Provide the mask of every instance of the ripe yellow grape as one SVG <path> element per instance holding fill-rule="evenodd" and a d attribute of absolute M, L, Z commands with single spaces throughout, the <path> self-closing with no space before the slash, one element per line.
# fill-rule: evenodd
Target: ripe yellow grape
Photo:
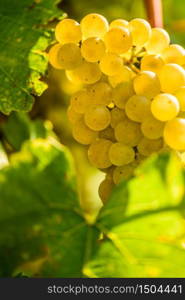
<path fill-rule="evenodd" d="M 123 109 L 125 108 L 126 103 L 129 97 L 130 98 L 133 94 L 134 96 L 134 91 L 132 81 L 128 81 L 130 82 L 124 82 L 117 85 L 113 91 L 113 101 L 118 108 Z"/>
<path fill-rule="evenodd" d="M 142 46 L 144 46 L 149 39 L 151 34 L 151 27 L 149 23 L 145 20 L 143 19 L 138 18 L 131 20 L 129 23 L 129 28 L 131 33 L 133 44 L 133 45 L 141 47 Z"/>
<path fill-rule="evenodd" d="M 113 94 L 112 89 L 109 84 L 108 84 L 105 82 L 97 82 L 97 83 L 91 86 L 89 86 L 88 90 L 87 88 L 87 92 L 90 98 L 91 98 L 92 104 L 97 105 L 108 105 L 112 102 Z"/>
<path fill-rule="evenodd" d="M 164 50 L 166 48 L 169 46 L 170 40 L 169 34 L 164 29 L 160 28 L 152 28 L 151 33 L 151 35 L 149 40 L 145 46 L 146 50 L 147 50 L 148 54 L 161 54 Z"/>
<path fill-rule="evenodd" d="M 183 118 L 176 118 L 166 123 L 164 130 L 164 139 L 167 145 L 171 147 L 173 149 L 183 151 L 185 150 L 185 119 Z"/>
<path fill-rule="evenodd" d="M 80 25 L 78 22 L 72 19 L 64 19 L 58 23 L 55 29 L 55 35 L 57 42 L 58 40 L 61 44 L 70 43 L 77 43 L 82 39 L 82 35 Z"/>
<path fill-rule="evenodd" d="M 71 84 L 79 86 L 79 87 L 83 85 L 81 80 L 75 70 L 65 70 L 65 74 L 68 81 L 69 80 Z"/>
<path fill-rule="evenodd" d="M 54 72 L 54 76 L 58 77 L 57 78 L 57 82 L 59 79 L 59 87 L 62 91 L 63 92 L 66 94 L 71 96 L 73 94 L 83 88 L 82 84 L 80 84 L 77 82 L 71 82 L 68 78 L 66 72 L 68 71 L 63 72 L 64 71 L 60 72 L 60 77 L 59 74 L 55 73 Z M 68 69 L 69 73 L 70 71 Z"/>
<path fill-rule="evenodd" d="M 175 95 L 179 102 L 180 106 L 180 110 L 184 112 L 185 112 L 185 86 L 182 87 L 176 91 L 174 95 Z"/>
<path fill-rule="evenodd" d="M 72 107 L 73 107 L 76 112 L 82 114 L 86 112 L 88 108 L 91 104 L 91 99 L 88 94 L 86 90 L 80 90 L 72 95 L 71 98 L 70 102 Z"/>
<path fill-rule="evenodd" d="M 105 44 L 108 51 L 114 53 L 118 54 L 122 54 L 126 52 L 131 48 L 132 44 L 132 39 L 129 30 L 123 27 L 113 27 L 107 32 L 104 38 Z"/>
<path fill-rule="evenodd" d="M 87 145 L 92 143 L 97 137 L 97 132 L 92 130 L 86 126 L 86 125 L 83 119 L 79 119 L 81 120 L 78 120 L 73 124 L 72 133 L 73 136 L 76 141 L 82 144 Z"/>
<path fill-rule="evenodd" d="M 157 55 L 152 54 L 154 55 L 150 54 L 152 55 L 146 55 L 142 58 L 141 63 L 141 70 L 144 71 L 151 71 L 157 73 L 160 71 L 164 64 L 164 62 L 160 55 L 155 54 Z"/>
<path fill-rule="evenodd" d="M 58 60 L 58 63 L 61 67 L 61 69 L 65 69 L 68 70 L 77 68 L 82 62 L 83 60 L 81 54 L 80 49 L 76 44 L 72 43 L 67 43 L 63 45 L 62 45 L 56 54 L 56 60 Z"/>
<path fill-rule="evenodd" d="M 112 142 L 108 140 L 104 139 L 98 139 L 91 144 L 88 150 L 88 158 L 90 162 L 93 166 L 97 168 L 104 169 L 110 167 L 112 164 L 109 158 L 109 150 L 112 144 Z"/>
<path fill-rule="evenodd" d="M 113 181 L 116 185 L 120 183 L 124 178 L 125 180 L 129 178 L 133 175 L 135 168 L 136 167 L 134 162 L 128 164 L 127 165 L 116 167 L 113 172 Z"/>
<path fill-rule="evenodd" d="M 119 56 L 117 54 L 111 53 L 106 53 L 100 61 L 100 70 L 105 74 L 109 76 L 113 76 L 119 73 L 123 65 L 123 59 Z"/>
<path fill-rule="evenodd" d="M 175 63 L 181 65 L 183 65 L 185 62 L 185 49 L 179 45 L 175 44 L 172 44 L 167 47 L 162 54 L 163 60 L 164 58 L 165 63 Z"/>
<path fill-rule="evenodd" d="M 99 138 L 101 138 L 109 140 L 113 142 L 115 141 L 114 129 L 112 127 L 108 126 L 107 128 L 99 132 Z"/>
<path fill-rule="evenodd" d="M 104 129 L 109 126 L 111 118 L 109 110 L 104 106 L 102 105 L 98 105 L 100 106 L 93 106 L 89 108 L 86 112 L 84 117 L 86 125 L 91 129 L 97 131 L 103 130 Z"/>
<path fill-rule="evenodd" d="M 116 166 L 121 166 L 127 164 L 128 164 L 133 161 L 135 157 L 135 153 L 132 147 L 128 146 L 123 143 L 118 142 L 113 144 L 112 144 L 109 150 L 109 157 L 112 164 Z"/>
<path fill-rule="evenodd" d="M 98 191 L 100 199 L 101 199 L 104 204 L 106 203 L 110 196 L 114 187 L 114 184 L 112 179 L 108 177 L 107 177 L 100 183 Z"/>
<path fill-rule="evenodd" d="M 179 102 L 178 101 L 176 97 L 170 94 L 165 93 L 161 93 L 154 98 L 151 104 L 151 111 L 154 117 L 158 120 L 162 121 L 166 121 L 170 120 L 174 118 L 178 115 L 180 108 Z"/>
<path fill-rule="evenodd" d="M 108 31 L 109 27 L 108 23 L 105 17 L 99 14 L 93 13 L 86 15 L 81 21 L 81 28 L 83 36 L 86 39 L 90 37 L 96 37 L 103 38 L 106 32 Z"/>
<path fill-rule="evenodd" d="M 132 70 L 127 66 L 123 65 L 120 70 L 117 74 L 113 76 L 109 76 L 108 79 L 109 82 L 112 87 L 114 88 L 119 84 L 123 82 L 126 82 L 131 81 L 131 80 L 134 75 Z"/>
<path fill-rule="evenodd" d="M 142 137 L 141 129 L 140 128 L 140 124 L 139 124 L 128 119 L 126 119 L 118 123 L 118 124 L 115 128 L 115 136 L 117 141 L 120 142 L 124 143 L 126 145 L 134 147 L 135 146 L 139 143 Z"/>
<path fill-rule="evenodd" d="M 79 113 L 77 113 L 74 109 L 72 105 L 70 105 L 67 110 L 67 116 L 71 124 L 73 124 L 77 121 L 82 119 L 83 117 L 83 115 Z"/>
<path fill-rule="evenodd" d="M 147 98 L 145 96 L 135 95 L 131 97 L 130 97 L 126 103 L 125 107 L 125 111 L 129 119 L 136 122 L 142 122 L 150 113 L 150 109 L 151 101 Z"/>
<path fill-rule="evenodd" d="M 92 84 L 100 80 L 102 74 L 97 63 L 92 63 L 84 61 L 80 66 L 73 70 L 72 70 L 70 74 L 72 74 L 73 78 L 77 78 L 77 81 L 82 83 L 85 84 Z"/>
<path fill-rule="evenodd" d="M 111 112 L 111 122 L 110 124 L 112 128 L 115 128 L 118 124 L 119 123 L 124 120 L 127 119 L 125 112 L 125 111 L 116 107 L 112 109 Z"/>
<path fill-rule="evenodd" d="M 153 153 L 157 152 L 161 150 L 163 146 L 163 140 L 162 138 L 156 139 L 150 140 L 152 139 L 148 139 L 145 137 L 143 137 L 139 143 L 137 147 L 139 153 L 144 156 L 148 156 L 152 154 Z"/>
<path fill-rule="evenodd" d="M 160 121 L 156 119 L 152 116 L 148 116 L 143 122 L 141 125 L 141 130 L 144 136 L 149 139 L 157 139 L 163 136 L 163 132 L 165 123 Z"/>
<path fill-rule="evenodd" d="M 116 27 L 121 27 L 128 28 L 129 22 L 123 19 L 116 19 L 111 22 L 109 27 L 110 29 Z"/>
<path fill-rule="evenodd" d="M 104 42 L 100 39 L 96 37 L 92 37 L 83 41 L 81 48 L 81 53 L 82 55 L 85 59 L 86 60 L 90 62 L 97 62 L 104 56 L 106 48 L 105 50 L 105 47 Z"/>
<path fill-rule="evenodd" d="M 161 90 L 164 92 L 168 93 L 172 93 L 176 92 L 179 88 L 185 85 L 185 70 L 180 66 L 176 64 L 167 64 L 163 66 L 159 74 L 159 77 L 161 85 Z"/>
<path fill-rule="evenodd" d="M 141 71 L 134 79 L 133 83 L 134 89 L 137 95 L 140 95 L 148 97 L 150 99 L 160 93 L 160 82 L 158 77 L 154 72 L 148 71 Z"/>
<path fill-rule="evenodd" d="M 58 43 L 56 44 L 50 48 L 48 55 L 49 59 L 49 62 L 52 66 L 53 67 L 57 69 L 62 69 L 62 67 L 58 60 L 58 53 L 60 49 L 62 46 L 62 45 Z"/>

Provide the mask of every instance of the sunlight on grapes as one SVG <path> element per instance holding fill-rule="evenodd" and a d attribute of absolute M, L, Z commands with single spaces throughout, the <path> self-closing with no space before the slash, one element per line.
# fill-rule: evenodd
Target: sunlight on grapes
<path fill-rule="evenodd" d="M 49 60 L 53 68 L 65 69 L 67 77 L 63 84 L 63 90 L 72 95 L 68 109 L 67 114 L 72 127 L 72 134 L 75 140 L 87 148 L 89 162 L 98 169 L 105 171 L 105 176 L 99 188 L 99 195 L 103 202 L 109 197 L 114 186 L 118 184 L 120 180 L 132 176 L 134 170 L 144 159 L 154 153 L 160 152 L 167 147 L 185 152 L 185 119 L 182 115 L 185 109 L 184 101 L 185 72 L 182 66 L 185 62 L 185 49 L 177 44 L 170 44 L 170 37 L 167 31 L 161 28 L 152 28 L 146 20 L 140 18 L 136 18 L 129 21 L 122 19 L 113 20 L 110 25 L 104 16 L 94 13 L 89 13 L 79 23 L 72 19 L 64 19 L 57 25 L 55 30 L 57 42 L 49 51 Z M 92 182 L 97 182 L 92 176 Z M 138 159 L 139 155 L 142 159 Z"/>

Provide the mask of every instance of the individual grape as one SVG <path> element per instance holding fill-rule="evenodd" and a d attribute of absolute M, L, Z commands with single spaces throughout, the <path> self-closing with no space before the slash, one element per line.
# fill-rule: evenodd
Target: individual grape
<path fill-rule="evenodd" d="M 185 49 L 179 45 L 173 44 L 172 44 L 167 47 L 162 54 L 162 56 L 165 62 L 168 63 L 173 63 L 177 64 L 182 65 L 185 63 Z"/>
<path fill-rule="evenodd" d="M 100 80 L 102 74 L 99 68 L 98 64 L 94 63 L 92 63 L 84 61 L 79 67 L 71 71 L 70 76 L 75 79 L 76 77 L 77 79 L 77 81 L 82 83 L 85 84 L 92 84 Z"/>
<path fill-rule="evenodd" d="M 91 103 L 91 99 L 88 94 L 86 90 L 81 90 L 72 95 L 71 100 L 71 105 L 77 113 L 78 113 L 82 114 L 86 112 Z"/>
<path fill-rule="evenodd" d="M 149 39 L 151 34 L 151 27 L 149 23 L 145 20 L 143 19 L 138 18 L 131 20 L 129 23 L 129 28 L 131 33 L 133 44 L 133 45 L 141 47 L 144 46 Z"/>
<path fill-rule="evenodd" d="M 123 27 L 113 27 L 115 28 L 111 28 L 106 34 L 104 38 L 105 44 L 108 51 L 114 53 L 118 54 L 122 54 L 126 52 L 131 48 L 132 44 L 132 39 L 129 30 Z"/>
<path fill-rule="evenodd" d="M 90 162 L 93 166 L 97 168 L 104 169 L 110 167 L 112 164 L 109 158 L 109 150 L 112 144 L 112 142 L 108 140 L 104 139 L 98 139 L 91 144 L 88 150 L 88 157 Z"/>
<path fill-rule="evenodd" d="M 114 130 L 113 128 L 109 126 L 110 127 L 108 127 L 105 129 L 99 132 L 99 138 L 101 138 L 109 140 L 114 142 L 115 140 Z"/>
<path fill-rule="evenodd" d="M 158 120 L 162 121 L 166 121 L 170 120 L 174 118 L 178 115 L 180 108 L 179 102 L 178 101 L 176 97 L 170 94 L 164 93 L 157 95 L 153 100 L 151 104 L 151 111 L 154 117 Z"/>
<path fill-rule="evenodd" d="M 72 134 L 75 140 L 80 143 L 86 145 L 91 144 L 97 137 L 97 132 L 92 130 L 86 126 L 83 119 L 79 119 L 81 120 L 78 120 L 74 123 L 72 131 Z"/>
<path fill-rule="evenodd" d="M 130 82 L 124 82 L 116 86 L 114 90 L 113 91 L 113 101 L 118 108 L 124 109 L 127 101 L 133 94 L 134 96 L 134 91 L 132 81 L 128 81 Z"/>
<path fill-rule="evenodd" d="M 97 105 L 108 105 L 112 102 L 113 96 L 112 87 L 111 89 L 110 85 L 105 82 L 99 82 L 89 87 L 87 91 L 90 98 L 91 98 L 92 104 Z"/>
<path fill-rule="evenodd" d="M 64 93 L 71 96 L 71 95 L 75 93 L 81 89 L 83 88 L 82 84 L 80 84 L 77 82 L 72 82 L 67 78 L 66 73 L 62 71 L 61 73 L 60 71 L 60 77 L 58 73 L 54 72 L 54 78 L 55 76 L 57 80 L 59 85 L 59 89 L 61 89 L 63 93 Z"/>
<path fill-rule="evenodd" d="M 110 26 L 110 30 L 111 29 L 115 27 L 121 27 L 128 28 L 129 22 L 123 19 L 116 19 L 111 22 L 109 28 Z"/>
<path fill-rule="evenodd" d="M 120 142 L 124 143 L 126 145 L 134 147 L 134 146 L 138 145 L 138 144 L 142 137 L 141 129 L 139 124 L 128 119 L 124 119 L 126 120 L 120 122 L 115 128 L 115 136 L 117 141 Z"/>
<path fill-rule="evenodd" d="M 80 121 L 78 120 L 82 119 L 83 115 L 79 113 L 76 112 L 72 106 L 73 105 L 70 105 L 67 110 L 67 116 L 70 122 L 71 123 L 73 124 L 77 122 L 75 121 Z"/>
<path fill-rule="evenodd" d="M 184 112 L 185 112 L 185 86 L 182 87 L 176 91 L 174 95 L 175 95 L 179 102 L 180 106 L 180 110 Z"/>
<path fill-rule="evenodd" d="M 135 168 L 136 167 L 134 162 L 128 164 L 127 165 L 121 166 L 115 168 L 113 174 L 113 181 L 116 185 L 120 183 L 123 179 L 127 180 L 128 179 L 132 176 L 133 176 L 133 175 Z"/>
<path fill-rule="evenodd" d="M 179 88 L 185 85 L 185 70 L 180 66 L 176 64 L 167 64 L 163 66 L 159 74 L 159 78 L 161 85 L 161 90 L 164 92 L 168 93 L 172 93 L 176 92 Z"/>
<path fill-rule="evenodd" d="M 157 76 L 154 72 L 148 71 L 142 71 L 135 77 L 133 83 L 134 89 L 137 95 L 140 95 L 148 97 L 150 99 L 160 93 L 160 82 Z"/>
<path fill-rule="evenodd" d="M 61 44 L 70 43 L 77 43 L 81 40 L 82 36 L 80 25 L 79 23 L 72 19 L 64 19 L 58 23 L 55 29 L 55 34 L 56 40 L 60 42 Z"/>
<path fill-rule="evenodd" d="M 83 85 L 82 82 L 77 73 L 75 70 L 66 70 L 65 73 L 66 77 L 70 82 L 71 83 L 74 85 L 82 86 Z"/>
<path fill-rule="evenodd" d="M 128 67 L 124 65 L 123 65 L 120 70 L 117 74 L 113 76 L 109 76 L 108 78 L 109 82 L 114 89 L 118 84 L 119 84 L 123 82 L 127 82 L 131 81 L 131 80 L 134 75 L 131 69 Z"/>
<path fill-rule="evenodd" d="M 97 37 L 102 38 L 108 30 L 109 26 L 107 21 L 105 17 L 99 14 L 93 13 L 87 15 L 82 19 L 81 24 L 81 28 L 83 36 L 86 39 L 90 37 Z"/>
<path fill-rule="evenodd" d="M 114 128 L 122 121 L 126 119 L 127 119 L 126 115 L 124 110 L 122 110 L 120 109 L 116 107 L 112 109 L 111 112 L 111 121 L 110 126 L 111 124 L 112 128 Z"/>
<path fill-rule="evenodd" d="M 170 40 L 169 34 L 163 29 L 161 28 L 152 28 L 151 35 L 149 40 L 145 46 L 146 50 L 147 50 L 148 54 L 161 54 L 164 50 L 166 48 L 169 46 Z"/>
<path fill-rule="evenodd" d="M 105 50 L 105 47 L 104 42 L 100 39 L 96 37 L 92 37 L 83 41 L 81 48 L 81 53 L 82 55 L 85 59 L 86 60 L 90 62 L 97 62 L 104 56 L 106 48 Z"/>
<path fill-rule="evenodd" d="M 164 139 L 167 145 L 176 150 L 183 151 L 185 150 L 185 119 L 181 118 L 176 118 L 166 123 L 164 130 Z"/>
<path fill-rule="evenodd" d="M 62 69 L 62 67 L 58 60 L 58 53 L 60 49 L 62 46 L 63 45 L 56 43 L 58 44 L 56 44 L 50 48 L 48 55 L 49 59 L 49 62 L 52 66 L 53 67 L 57 69 Z"/>
<path fill-rule="evenodd" d="M 100 199 L 101 199 L 104 204 L 107 202 L 111 194 L 114 187 L 114 185 L 113 180 L 108 177 L 107 179 L 107 177 L 100 183 L 98 191 Z"/>
<path fill-rule="evenodd" d="M 123 59 L 119 56 L 113 53 L 106 53 L 103 57 L 100 62 L 100 70 L 105 74 L 109 76 L 113 76 L 119 73 L 123 65 Z"/>
<path fill-rule="evenodd" d="M 85 114 L 85 122 L 88 127 L 93 130 L 98 131 L 102 130 L 109 126 L 111 118 L 109 110 L 104 106 L 102 105 L 98 105 L 100 106 L 93 106 L 88 109 Z"/>
<path fill-rule="evenodd" d="M 109 157 L 112 164 L 116 166 L 121 166 L 127 164 L 128 164 L 133 161 L 135 157 L 135 153 L 132 147 L 128 146 L 123 143 L 118 142 L 113 144 L 112 144 L 109 150 Z"/>
<path fill-rule="evenodd" d="M 143 122 L 141 125 L 141 129 L 144 136 L 149 139 L 157 139 L 163 136 L 163 132 L 165 123 L 155 119 L 153 116 L 148 116 Z"/>
<path fill-rule="evenodd" d="M 160 71 L 164 64 L 164 62 L 160 55 L 156 55 L 158 54 L 154 55 L 146 55 L 142 58 L 141 63 L 141 70 L 144 71 L 151 71 L 157 73 Z"/>
<path fill-rule="evenodd" d="M 137 147 L 139 153 L 144 156 L 148 156 L 156 152 L 157 152 L 162 149 L 163 145 L 163 140 L 162 138 L 156 139 L 150 140 L 152 139 L 148 139 L 145 137 L 143 137 L 139 143 Z"/>
<path fill-rule="evenodd" d="M 61 69 L 74 69 L 78 67 L 82 62 L 83 60 L 81 54 L 80 49 L 76 44 L 72 43 L 68 43 L 63 45 L 62 45 L 58 51 L 57 54 L 56 60 L 58 60 L 58 63 L 61 67 Z"/>
<path fill-rule="evenodd" d="M 151 101 L 147 98 L 143 96 L 137 95 L 133 95 L 135 96 L 130 97 L 126 103 L 125 107 L 125 111 L 129 119 L 136 122 L 142 122 L 150 113 L 150 109 Z"/>

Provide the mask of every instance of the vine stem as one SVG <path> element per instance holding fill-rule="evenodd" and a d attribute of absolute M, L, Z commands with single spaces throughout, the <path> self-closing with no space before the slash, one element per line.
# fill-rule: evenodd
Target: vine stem
<path fill-rule="evenodd" d="M 162 4 L 162 0 L 144 0 L 145 5 L 147 13 L 148 19 L 152 27 L 163 27 L 163 13 Z"/>

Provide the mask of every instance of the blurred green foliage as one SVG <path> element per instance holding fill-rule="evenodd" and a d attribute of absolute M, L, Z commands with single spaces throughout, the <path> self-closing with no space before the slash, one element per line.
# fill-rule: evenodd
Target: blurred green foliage
<path fill-rule="evenodd" d="M 13 276 L 22 273 L 29 276 L 56 277 L 185 277 L 185 252 L 184 248 L 185 240 L 184 214 L 185 208 L 185 193 L 184 189 L 185 173 L 178 159 L 172 155 L 154 156 L 136 171 L 136 176 L 128 181 L 124 181 L 115 188 L 108 202 L 101 210 L 96 221 L 89 223 L 90 219 L 85 219 L 83 211 L 80 207 L 73 162 L 68 150 L 64 147 L 54 138 L 53 134 L 48 132 L 47 137 L 27 140 L 23 143 L 20 151 L 9 156 L 9 163 L 0 168 L 0 222 L 2 230 L 0 232 L 0 276 Z M 22 120 L 18 118 L 17 122 L 21 124 Z M 175 260 L 171 258 L 175 255 Z"/>

